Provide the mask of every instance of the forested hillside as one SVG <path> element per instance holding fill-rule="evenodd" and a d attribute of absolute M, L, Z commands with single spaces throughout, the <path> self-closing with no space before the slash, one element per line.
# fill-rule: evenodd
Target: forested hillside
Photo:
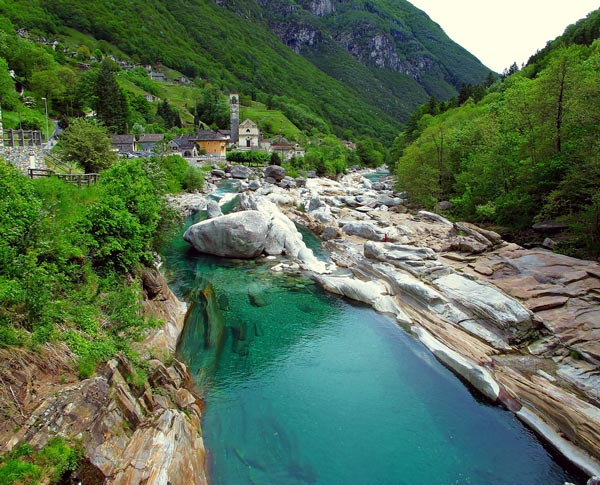
<path fill-rule="evenodd" d="M 518 229 L 527 229 L 537 222 L 552 220 L 567 223 L 570 228 L 570 239 L 563 242 L 565 251 L 581 250 L 592 255 L 600 253 L 600 97 L 597 90 L 600 85 L 600 11 L 596 11 L 580 22 L 567 28 L 564 34 L 532 57 L 527 66 L 488 87 L 480 86 L 465 92 L 460 107 L 448 109 L 449 105 L 432 102 L 421 107 L 411 119 L 405 131 L 395 140 L 392 160 L 396 168 L 399 188 L 408 190 L 413 201 L 432 207 L 440 200 L 450 200 L 453 205 L 451 212 L 454 216 L 482 223 L 491 223 Z"/>
<path fill-rule="evenodd" d="M 291 1 L 281 2 L 176 0 L 170 2 L 134 0 L 117 4 L 108 0 L 90 1 L 57 0 L 49 3 L 37 0 L 0 1 L 0 14 L 11 20 L 14 25 L 4 24 L 3 29 L 25 28 L 45 36 L 72 39 L 82 33 L 91 36 L 80 40 L 105 53 L 117 51 L 141 63 L 161 64 L 179 71 L 192 78 L 198 77 L 223 91 L 236 90 L 303 120 L 311 128 L 340 135 L 367 135 L 390 140 L 411 111 L 431 95 L 444 99 L 453 96 L 462 84 L 481 82 L 488 72 L 475 58 L 454 43 L 425 15 L 407 2 L 337 2 L 326 15 L 321 15 L 318 4 L 305 5 Z"/>

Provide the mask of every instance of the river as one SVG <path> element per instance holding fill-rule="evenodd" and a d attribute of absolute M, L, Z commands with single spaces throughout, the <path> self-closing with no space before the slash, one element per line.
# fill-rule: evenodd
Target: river
<path fill-rule="evenodd" d="M 207 401 L 202 430 L 210 456 L 209 469 L 213 484 L 413 484 L 417 483 L 456 484 L 561 484 L 566 481 L 581 482 L 582 478 L 564 467 L 511 412 L 487 403 L 438 362 L 421 344 L 389 318 L 366 307 L 323 292 L 307 275 L 272 272 L 270 268 L 282 260 L 236 261 L 202 255 L 178 239 L 167 252 L 167 274 L 175 291 L 192 305 L 177 353 L 188 364 Z"/>

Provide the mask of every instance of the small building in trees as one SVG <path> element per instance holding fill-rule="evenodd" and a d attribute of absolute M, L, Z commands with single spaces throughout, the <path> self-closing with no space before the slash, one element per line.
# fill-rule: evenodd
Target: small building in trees
<path fill-rule="evenodd" d="M 184 158 L 197 158 L 199 154 L 196 142 L 196 136 L 183 136 L 183 135 L 172 139 L 169 143 L 172 153 L 178 155 L 182 156 Z"/>
<path fill-rule="evenodd" d="M 138 150 L 143 151 L 152 151 L 157 143 L 162 142 L 165 138 L 165 134 L 143 134 L 138 137 L 137 146 Z"/>
<path fill-rule="evenodd" d="M 298 157 L 303 157 L 305 153 L 304 149 L 298 144 L 288 141 L 285 137 L 281 136 L 277 136 L 271 139 L 269 152 L 273 153 L 277 153 L 282 161 L 286 161 L 290 159 L 295 156 Z"/>
<path fill-rule="evenodd" d="M 153 95 L 149 93 L 144 93 L 142 96 L 149 102 L 153 103 L 154 102 L 158 101 L 159 99 L 158 97 Z"/>
<path fill-rule="evenodd" d="M 259 149 L 260 145 L 260 131 L 257 124 L 250 119 L 246 119 L 239 125 L 238 136 L 238 150 L 243 151 L 255 149 Z"/>
<path fill-rule="evenodd" d="M 111 139 L 112 147 L 120 153 L 131 153 L 135 151 L 135 135 L 125 134 L 123 135 L 112 135 Z"/>
<path fill-rule="evenodd" d="M 166 82 L 166 78 L 164 74 L 164 73 L 157 71 L 150 71 L 148 74 L 150 78 L 152 81 L 161 82 L 163 83 Z"/>

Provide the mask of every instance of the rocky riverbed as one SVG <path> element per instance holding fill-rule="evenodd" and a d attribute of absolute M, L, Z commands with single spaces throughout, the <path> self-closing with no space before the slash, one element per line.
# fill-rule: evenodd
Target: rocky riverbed
<path fill-rule="evenodd" d="M 185 238 L 199 250 L 224 256 L 224 245 L 206 238 L 218 226 L 221 240 L 231 236 L 243 240 L 248 229 L 254 241 L 248 258 L 261 254 L 285 254 L 296 259 L 326 290 L 363 302 L 382 312 L 393 314 L 399 324 L 412 332 L 435 356 L 490 400 L 502 403 L 589 475 L 600 475 L 600 265 L 556 254 L 544 249 L 525 249 L 505 241 L 497 234 L 466 223 L 453 223 L 432 212 L 407 210 L 403 194 L 395 193 L 389 181 L 372 183 L 360 173 L 349 174 L 337 181 L 316 178 L 291 179 L 278 168 L 270 167 L 262 174 L 238 175 L 241 206 L 247 213 L 227 218 L 212 210 L 211 231 L 191 228 Z M 317 266 L 309 257 L 294 228 L 282 221 L 284 216 L 320 234 L 335 264 Z M 255 218 L 265 227 L 257 239 Z M 197 200 L 197 210 L 206 208 L 206 200 Z M 213 177 L 233 177 L 220 171 Z M 210 245 L 220 248 L 217 254 Z"/>
<path fill-rule="evenodd" d="M 338 180 L 290 178 L 278 167 L 272 167 L 257 175 L 248 170 L 215 171 L 208 183 L 227 177 L 238 181 L 241 210 L 253 213 L 226 218 L 205 194 L 190 194 L 172 199 L 173 205 L 185 215 L 207 210 L 222 242 L 232 236 L 246 243 L 246 229 L 255 237 L 246 257 L 283 254 L 293 259 L 329 291 L 360 301 L 395 317 L 397 323 L 413 333 L 441 361 L 491 401 L 502 403 L 590 476 L 600 474 L 600 264 L 562 256 L 543 249 L 526 249 L 503 241 L 499 235 L 465 223 L 453 223 L 434 213 L 408 210 L 403 195 L 394 192 L 390 182 L 372 183 L 357 172 Z M 35 358 L 20 352 L 4 356 L 0 370 L 6 400 L 12 402 L 19 425 L 0 429 L 2 451 L 8 451 L 24 439 L 39 447 L 57 435 L 80 439 L 84 450 L 84 483 L 120 483 L 175 484 L 208 483 L 201 420 L 203 405 L 185 365 L 172 358 L 182 329 L 186 310 L 157 272 L 150 271 L 143 277 L 146 311 L 166 323 L 151 333 L 137 349 L 150 365 L 148 383 L 140 384 L 129 361 L 123 355 L 111 361 L 93 377 L 79 382 L 72 374 L 68 348 L 48 348 Z M 320 236 L 334 263 L 326 264 L 314 258 L 291 221 L 306 226 Z M 194 229 L 185 237 L 200 250 L 210 252 L 209 243 L 223 255 L 223 246 L 200 229 Z M 296 270 L 298 266 L 274 261 L 272 271 Z"/>

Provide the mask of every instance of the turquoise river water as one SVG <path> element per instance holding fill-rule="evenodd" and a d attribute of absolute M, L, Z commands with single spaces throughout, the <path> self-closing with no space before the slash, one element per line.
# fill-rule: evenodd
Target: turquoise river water
<path fill-rule="evenodd" d="M 269 268 L 280 261 L 235 261 L 201 255 L 180 240 L 172 246 L 167 257 L 167 274 L 178 295 L 190 302 L 191 308 L 178 353 L 188 364 L 207 401 L 202 430 L 209 453 L 210 482 L 217 485 L 260 484 L 559 484 L 582 481 L 550 455 L 546 448 L 509 411 L 483 402 L 415 340 L 391 319 L 366 307 L 326 293 L 306 276 L 275 273 Z"/>

